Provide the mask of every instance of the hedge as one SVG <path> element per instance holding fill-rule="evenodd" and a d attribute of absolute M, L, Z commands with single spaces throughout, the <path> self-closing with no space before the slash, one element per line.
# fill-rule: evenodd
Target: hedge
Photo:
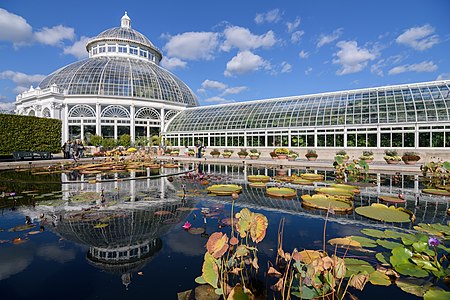
<path fill-rule="evenodd" d="M 16 151 L 44 151 L 56 153 L 61 151 L 61 132 L 62 124 L 60 120 L 35 117 L 33 116 L 25 116 L 4 114 L 0 114 L 0 154 L 11 154 Z"/>

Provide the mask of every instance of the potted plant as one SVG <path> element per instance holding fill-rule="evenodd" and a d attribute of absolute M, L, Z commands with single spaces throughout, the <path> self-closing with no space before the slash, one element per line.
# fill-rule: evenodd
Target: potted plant
<path fill-rule="evenodd" d="M 229 149 L 224 149 L 223 153 L 222 154 L 223 157 L 226 158 L 230 158 L 232 154 L 234 151 Z"/>
<path fill-rule="evenodd" d="M 272 151 L 269 153 L 272 159 L 276 159 L 277 157 L 277 153 L 276 155 L 275 151 Z"/>
<path fill-rule="evenodd" d="M 175 148 L 171 150 L 170 155 L 171 156 L 179 156 L 179 154 L 180 150 Z"/>
<path fill-rule="evenodd" d="M 259 158 L 260 156 L 260 152 L 256 149 L 251 149 L 249 155 L 250 159 L 253 159 L 254 160 Z"/>
<path fill-rule="evenodd" d="M 219 158 L 220 154 L 220 151 L 217 149 L 213 149 L 210 153 L 210 155 L 214 158 Z"/>
<path fill-rule="evenodd" d="M 335 161 L 336 159 L 336 158 L 340 158 L 343 162 L 347 162 L 349 158 L 349 157 L 345 150 L 340 150 L 336 152 Z"/>
<path fill-rule="evenodd" d="M 289 161 L 295 161 L 298 157 L 298 153 L 294 151 L 289 151 L 289 153 L 287 157 Z"/>
<path fill-rule="evenodd" d="M 396 150 L 385 150 L 385 154 L 384 158 L 388 164 L 398 164 L 402 159 L 398 154 Z"/>
<path fill-rule="evenodd" d="M 307 151 L 307 152 L 305 156 L 306 157 L 308 161 L 314 161 L 316 160 L 318 156 L 315 150 L 311 149 L 310 149 L 308 150 Z"/>
<path fill-rule="evenodd" d="M 372 151 L 363 151 L 363 153 L 360 157 L 359 156 L 360 160 L 364 160 L 366 163 L 370 163 L 373 162 L 374 158 L 373 153 Z"/>
<path fill-rule="evenodd" d="M 173 148 L 167 147 L 169 148 L 166 148 L 165 152 L 164 150 L 164 155 L 171 155 L 172 149 Z"/>
<path fill-rule="evenodd" d="M 289 150 L 286 148 L 276 148 L 275 151 L 274 151 L 278 158 L 279 159 L 286 159 L 289 153 Z"/>
<path fill-rule="evenodd" d="M 415 152 L 404 152 L 402 159 L 405 164 L 414 164 L 418 161 L 420 160 L 420 156 Z"/>
<path fill-rule="evenodd" d="M 191 148 L 189 148 L 187 154 L 188 152 L 188 156 L 191 156 L 189 157 L 195 156 L 195 149 Z"/>
<path fill-rule="evenodd" d="M 248 154 L 248 153 L 245 148 L 241 148 L 239 152 L 237 152 L 237 153 L 240 159 L 241 158 L 245 158 Z"/>

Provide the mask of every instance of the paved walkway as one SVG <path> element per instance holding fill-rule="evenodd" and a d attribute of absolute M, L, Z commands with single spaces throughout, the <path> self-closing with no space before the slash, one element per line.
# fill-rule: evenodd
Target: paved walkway
<path fill-rule="evenodd" d="M 241 159 L 237 157 L 231 158 L 213 158 L 209 156 L 200 159 L 191 157 L 177 156 L 179 157 L 159 156 L 156 158 L 162 161 L 176 161 L 189 163 L 194 162 L 202 162 L 210 164 L 226 164 L 230 165 L 243 164 L 257 166 L 292 168 L 329 169 L 333 168 L 333 160 L 326 160 L 308 161 L 304 159 L 293 161 L 265 158 L 261 158 L 254 160 L 248 158 L 244 159 Z M 399 173 L 415 174 L 420 173 L 420 164 L 414 165 L 406 165 L 402 163 L 395 165 L 389 165 L 384 162 L 374 162 L 370 164 L 370 172 L 391 173 L 401 172 Z M 0 170 L 36 167 L 44 167 L 55 164 L 74 161 L 57 157 L 51 160 L 14 161 L 6 162 L 0 162 Z M 85 158 L 78 160 L 82 163 L 99 162 L 104 161 L 105 157 L 96 157 L 94 158 Z"/>

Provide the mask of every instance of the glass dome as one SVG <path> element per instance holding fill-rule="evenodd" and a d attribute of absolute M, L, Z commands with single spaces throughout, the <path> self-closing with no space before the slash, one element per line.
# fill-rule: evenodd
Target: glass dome
<path fill-rule="evenodd" d="M 153 101 L 167 101 L 186 106 L 198 106 L 197 98 L 187 85 L 171 73 L 152 62 L 138 59 L 134 59 L 123 57 L 94 57 L 73 63 L 54 72 L 45 78 L 38 86 L 42 89 L 47 88 L 54 84 L 63 89 L 65 94 L 74 95 L 111 96 L 140 98 Z"/>

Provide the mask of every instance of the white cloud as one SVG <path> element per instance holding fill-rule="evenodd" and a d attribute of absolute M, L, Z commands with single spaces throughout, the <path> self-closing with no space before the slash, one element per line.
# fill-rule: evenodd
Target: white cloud
<path fill-rule="evenodd" d="M 299 57 L 303 59 L 305 59 L 309 57 L 309 52 L 307 52 L 303 50 L 302 49 L 299 53 Z"/>
<path fill-rule="evenodd" d="M 210 80 L 206 79 L 201 85 L 202 88 L 205 89 L 212 89 L 223 90 L 227 88 L 228 87 L 227 85 L 223 83 L 218 81 Z"/>
<path fill-rule="evenodd" d="M 226 88 L 225 91 L 219 96 L 224 96 L 230 94 L 238 94 L 244 91 L 248 90 L 248 87 L 244 86 L 237 86 L 239 87 L 234 87 Z"/>
<path fill-rule="evenodd" d="M 254 21 L 258 24 L 265 23 L 263 22 L 272 23 L 276 23 L 281 20 L 282 13 L 281 13 L 279 9 L 274 9 L 270 11 L 269 11 L 266 13 L 258 13 L 255 18 Z"/>
<path fill-rule="evenodd" d="M 277 41 L 275 35 L 273 31 L 269 31 L 262 35 L 255 35 L 251 33 L 249 29 L 237 26 L 230 26 L 232 27 L 227 27 L 224 31 L 225 40 L 221 48 L 224 51 L 230 51 L 231 48 L 235 47 L 241 50 L 247 50 L 254 49 L 262 47 L 270 47 L 274 45 Z"/>
<path fill-rule="evenodd" d="M 297 29 L 300 24 L 301 20 L 300 17 L 298 17 L 292 22 L 288 22 L 286 23 L 287 27 L 289 33 L 293 32 L 296 28 Z"/>
<path fill-rule="evenodd" d="M 13 102 L 0 102 L 0 111 L 13 111 L 15 108 L 15 103 Z"/>
<path fill-rule="evenodd" d="M 420 27 L 413 27 L 408 29 L 403 33 L 396 38 L 397 43 L 412 47 L 416 50 L 422 51 L 428 49 L 432 47 L 436 44 L 439 43 L 439 39 L 438 35 L 433 35 L 436 29 L 428 24 Z"/>
<path fill-rule="evenodd" d="M 232 76 L 235 74 L 242 74 L 258 70 L 262 68 L 269 69 L 271 65 L 260 56 L 255 54 L 249 51 L 241 51 L 227 63 L 224 73 L 225 76 Z"/>
<path fill-rule="evenodd" d="M 294 44 L 299 42 L 301 38 L 304 34 L 304 31 L 296 31 L 292 33 L 291 38 L 291 42 L 294 43 Z"/>
<path fill-rule="evenodd" d="M 433 72 L 437 70 L 439 66 L 435 65 L 432 61 L 423 61 L 423 62 L 416 64 L 404 65 L 395 67 L 389 70 L 388 74 L 390 75 L 394 75 L 406 72 Z"/>
<path fill-rule="evenodd" d="M 64 25 L 58 25 L 51 28 L 45 27 L 40 30 L 34 33 L 35 40 L 40 43 L 47 45 L 55 46 L 59 46 L 63 40 L 73 40 L 75 37 L 75 33 L 73 28 L 62 26 Z"/>
<path fill-rule="evenodd" d="M 292 67 L 289 63 L 285 62 L 282 62 L 281 65 L 281 73 L 288 73 L 292 71 Z"/>
<path fill-rule="evenodd" d="M 218 34 L 213 32 L 186 32 L 171 37 L 164 47 L 164 49 L 169 57 L 177 57 L 181 59 L 190 60 L 212 60 L 214 57 L 214 53 L 217 48 L 219 44 L 218 38 Z"/>
<path fill-rule="evenodd" d="M 80 39 L 70 46 L 68 46 L 64 47 L 63 52 L 64 54 L 68 55 L 72 55 L 80 59 L 88 57 L 88 53 L 86 49 L 86 44 L 90 39 L 90 37 L 82 36 Z"/>
<path fill-rule="evenodd" d="M 26 20 L 20 16 L 11 13 L 4 9 L 0 8 L 0 40 L 7 41 L 14 43 L 25 43 L 31 41 L 32 35 L 32 27 L 28 24 Z"/>
<path fill-rule="evenodd" d="M 206 103 L 211 103 L 220 104 L 236 102 L 233 100 L 228 100 L 218 96 L 216 96 L 214 97 L 208 98 L 203 101 Z"/>
<path fill-rule="evenodd" d="M 29 89 L 30 85 L 37 84 L 41 81 L 47 76 L 39 74 L 30 75 L 19 72 L 11 71 L 12 70 L 8 70 L 6 71 L 0 72 L 0 79 L 5 79 L 13 81 L 16 85 L 15 92 L 20 93 L 24 91 Z"/>
<path fill-rule="evenodd" d="M 439 75 L 438 76 L 436 79 L 437 80 L 449 80 L 450 78 L 450 73 L 443 73 Z"/>
<path fill-rule="evenodd" d="M 36 252 L 37 256 L 38 256 L 46 260 L 52 260 L 62 264 L 72 260 L 75 259 L 76 255 L 75 251 L 71 249 L 64 249 L 56 245 L 47 244 L 39 247 Z"/>
<path fill-rule="evenodd" d="M 357 42 L 355 41 L 341 41 L 336 44 L 341 49 L 334 55 L 338 58 L 333 59 L 333 63 L 341 65 L 341 69 L 336 72 L 337 75 L 343 75 L 358 72 L 364 69 L 367 65 L 370 60 L 374 60 L 377 56 L 375 52 L 368 49 L 358 47 Z"/>
<path fill-rule="evenodd" d="M 334 41 L 340 37 L 343 32 L 343 28 L 339 28 L 335 30 L 330 34 L 329 35 L 321 34 L 318 39 L 316 43 L 316 47 L 319 48 Z"/>
<path fill-rule="evenodd" d="M 305 75 L 308 75 L 312 72 L 313 68 L 311 67 L 309 67 L 309 68 L 305 70 Z"/>
<path fill-rule="evenodd" d="M 384 75 L 384 73 L 382 69 L 388 66 L 400 63 L 404 58 L 402 55 L 393 55 L 395 56 L 391 56 L 386 59 L 381 59 L 377 62 L 371 66 L 371 72 L 378 75 L 379 76 L 383 77 Z"/>
<path fill-rule="evenodd" d="M 180 68 L 182 69 L 186 67 L 187 64 L 188 63 L 176 57 L 171 58 L 165 57 L 163 57 L 161 61 L 161 65 L 165 68 L 171 70 L 178 69 L 176 68 Z"/>

